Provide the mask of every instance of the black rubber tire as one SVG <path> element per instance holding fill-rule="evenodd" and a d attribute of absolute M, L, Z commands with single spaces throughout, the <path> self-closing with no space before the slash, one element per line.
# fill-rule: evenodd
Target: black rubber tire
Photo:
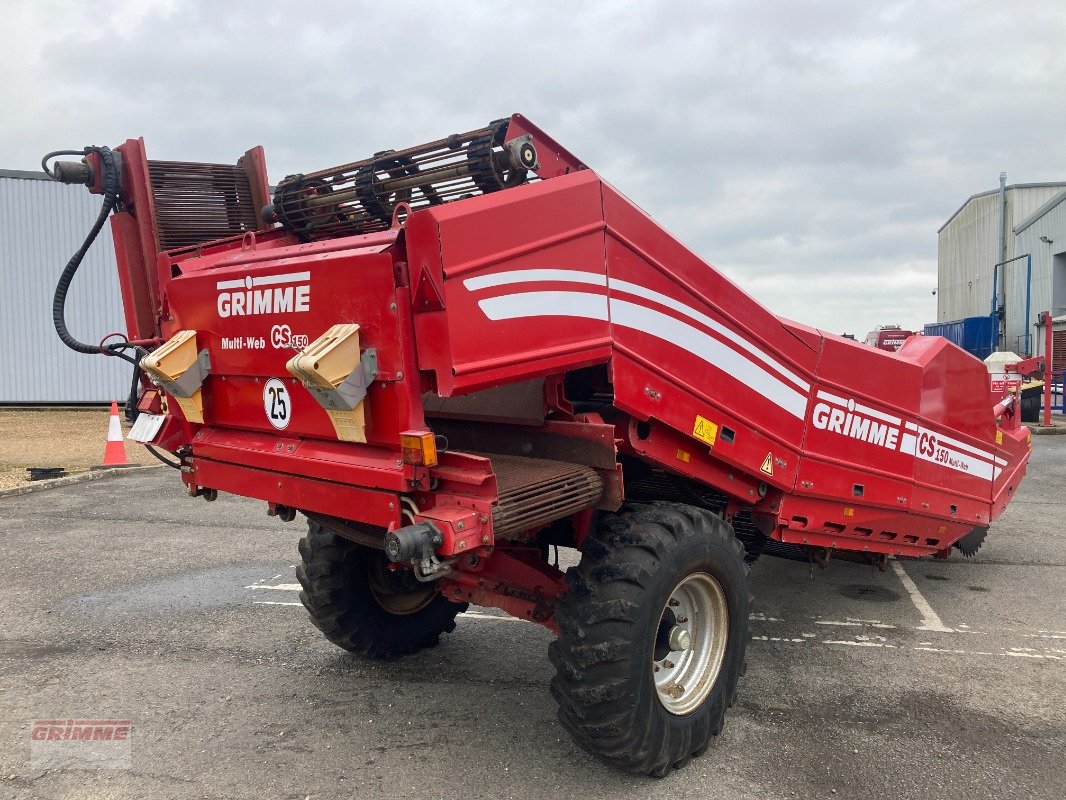
<path fill-rule="evenodd" d="M 385 553 L 352 542 L 330 531 L 314 521 L 309 521 L 309 533 L 298 542 L 302 562 L 295 570 L 301 586 L 300 600 L 309 613 L 312 623 L 334 644 L 360 656 L 382 660 L 390 660 L 438 645 L 440 634 L 455 630 L 455 616 L 467 609 L 467 604 L 452 603 L 437 593 L 424 607 L 410 613 L 396 614 L 383 607 L 371 589 L 370 570 L 379 566 L 374 560 L 385 560 Z"/>
<path fill-rule="evenodd" d="M 557 671 L 550 688 L 559 705 L 559 719 L 577 744 L 585 750 L 622 769 L 659 777 L 701 755 L 723 726 L 726 709 L 735 701 L 738 678 L 744 673 L 751 599 L 743 547 L 726 521 L 704 510 L 679 504 L 659 503 L 636 508 L 632 513 L 606 516 L 596 533 L 585 540 L 580 564 L 566 572 L 570 590 L 554 611 L 561 635 L 550 645 L 549 656 Z M 729 625 L 726 650 L 717 680 L 703 704 L 683 717 L 672 714 L 660 702 L 653 679 L 651 657 L 662 611 L 672 591 L 684 577 L 696 572 L 709 572 L 720 584 L 727 600 Z"/>

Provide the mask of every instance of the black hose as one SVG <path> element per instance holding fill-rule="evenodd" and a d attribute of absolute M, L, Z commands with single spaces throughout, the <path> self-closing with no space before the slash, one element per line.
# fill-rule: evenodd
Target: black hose
<path fill-rule="evenodd" d="M 56 175 L 48 168 L 48 162 L 55 157 L 62 155 L 83 155 L 96 149 L 91 147 L 80 150 L 58 150 L 47 153 L 42 159 L 41 163 L 42 171 L 52 179 L 56 179 Z"/>
<path fill-rule="evenodd" d="M 80 353 L 117 356 L 135 365 L 138 360 L 121 352 L 134 346 L 125 342 L 119 342 L 106 347 L 83 343 L 74 338 L 67 327 L 65 319 L 65 303 L 69 287 L 86 254 L 99 234 L 109 215 L 119 200 L 119 176 L 112 151 L 106 147 L 87 147 L 83 153 L 96 152 L 100 157 L 103 173 L 104 195 L 103 204 L 96 220 L 82 244 L 70 259 L 61 274 L 54 294 L 52 312 L 54 326 L 62 342 L 68 347 Z M 56 151 L 48 154 L 42 162 L 42 167 L 47 174 L 52 175 L 46 163 L 53 156 L 73 152 L 69 151 Z"/>
<path fill-rule="evenodd" d="M 156 458 L 164 464 L 170 467 L 181 470 L 181 462 L 172 461 L 163 456 L 162 454 L 151 445 L 145 444 L 145 448 Z"/>
<path fill-rule="evenodd" d="M 139 394 L 141 371 L 139 364 L 133 366 L 130 390 L 124 408 L 124 414 L 127 422 L 133 423 L 138 415 L 137 406 L 139 398 Z"/>
<path fill-rule="evenodd" d="M 48 167 L 48 161 L 58 155 L 81 155 L 94 152 L 99 155 L 103 173 L 104 196 L 102 206 L 97 218 L 82 244 L 67 263 L 58 280 L 53 300 L 53 323 L 61 341 L 69 348 L 84 354 L 100 354 L 122 358 L 134 366 L 130 392 L 126 405 L 127 420 L 136 408 L 140 370 L 139 361 L 147 352 L 144 348 L 125 340 L 106 345 L 102 344 L 92 345 L 78 341 L 68 330 L 65 319 L 66 296 L 72 281 L 86 254 L 99 234 L 109 215 L 119 201 L 119 176 L 113 153 L 108 147 L 88 147 L 81 151 L 62 150 L 49 153 L 42 160 L 42 170 L 51 177 L 56 177 Z M 180 470 L 182 464 L 171 460 L 149 445 L 145 445 L 149 452 L 164 464 Z M 128 349 L 135 351 L 133 356 L 123 353 Z"/>

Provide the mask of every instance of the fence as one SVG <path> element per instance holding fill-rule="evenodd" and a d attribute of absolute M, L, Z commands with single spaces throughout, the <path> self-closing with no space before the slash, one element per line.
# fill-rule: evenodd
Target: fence
<path fill-rule="evenodd" d="M 1051 398 L 1050 405 L 1052 413 L 1066 414 L 1066 381 L 1066 369 L 1058 373 L 1051 373 Z M 1041 396 L 1041 412 L 1043 412 L 1044 406 L 1043 393 Z"/>

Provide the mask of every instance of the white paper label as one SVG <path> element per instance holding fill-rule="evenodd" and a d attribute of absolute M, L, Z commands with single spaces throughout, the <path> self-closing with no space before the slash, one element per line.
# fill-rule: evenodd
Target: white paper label
<path fill-rule="evenodd" d="M 144 413 L 140 413 L 130 431 L 127 435 L 128 439 L 144 444 L 151 443 L 159 432 L 165 419 L 165 415 L 157 415 Z"/>

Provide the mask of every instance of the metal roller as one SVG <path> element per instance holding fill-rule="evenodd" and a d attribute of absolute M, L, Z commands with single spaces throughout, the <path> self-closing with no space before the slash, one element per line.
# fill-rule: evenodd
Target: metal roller
<path fill-rule="evenodd" d="M 515 538 L 530 530 L 597 505 L 602 497 L 604 486 L 602 476 L 595 470 L 586 466 L 564 462 L 515 456 L 490 455 L 499 491 L 499 500 L 494 508 L 492 518 L 494 535 L 498 539 Z"/>
<path fill-rule="evenodd" d="M 402 150 L 382 151 L 368 159 L 307 174 L 288 176 L 278 184 L 272 203 L 262 211 L 266 221 L 278 222 L 305 241 L 328 239 L 389 229 L 396 205 L 404 203 L 415 209 L 491 192 L 523 184 L 529 179 L 529 171 L 539 167 L 536 149 L 529 135 L 505 142 L 509 120 L 499 120 L 482 128 Z"/>

